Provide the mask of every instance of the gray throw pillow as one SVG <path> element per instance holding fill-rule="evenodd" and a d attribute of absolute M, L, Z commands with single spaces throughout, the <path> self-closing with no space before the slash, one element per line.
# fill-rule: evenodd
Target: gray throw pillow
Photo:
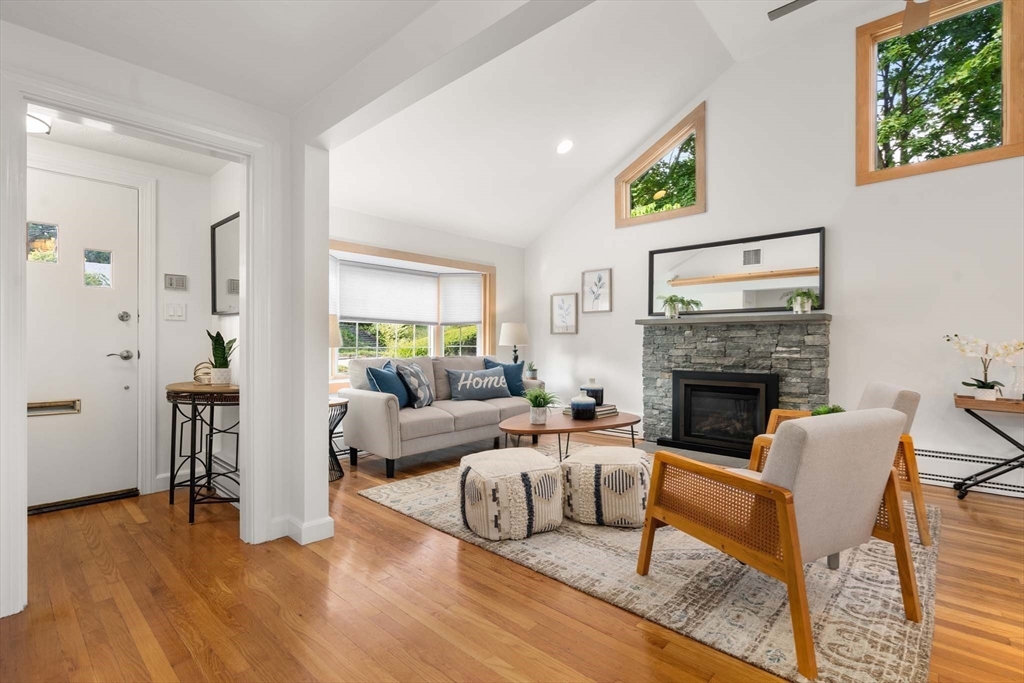
<path fill-rule="evenodd" d="M 418 364 L 412 363 L 406 365 L 397 365 L 397 372 L 404 383 L 410 395 L 410 405 L 414 408 L 423 408 L 433 403 L 435 397 L 426 374 Z"/>
<path fill-rule="evenodd" d="M 452 400 L 456 401 L 469 400 L 483 400 L 493 398 L 509 397 L 510 395 L 504 371 L 500 366 L 495 368 L 475 371 L 446 369 L 451 388 Z"/>

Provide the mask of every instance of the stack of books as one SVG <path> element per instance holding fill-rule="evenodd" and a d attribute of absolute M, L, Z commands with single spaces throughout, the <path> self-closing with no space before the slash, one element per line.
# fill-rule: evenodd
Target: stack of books
<path fill-rule="evenodd" d="M 596 418 L 601 418 L 614 416 L 618 414 L 617 406 L 613 404 L 604 404 L 596 408 Z M 563 415 L 571 417 L 572 412 L 571 407 L 567 406 L 563 410 Z"/>

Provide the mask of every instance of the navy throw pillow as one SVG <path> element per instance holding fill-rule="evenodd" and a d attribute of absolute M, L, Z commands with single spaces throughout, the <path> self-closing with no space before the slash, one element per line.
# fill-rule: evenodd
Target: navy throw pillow
<path fill-rule="evenodd" d="M 475 371 L 446 369 L 451 389 L 452 401 L 475 400 L 483 400 L 493 398 L 509 397 L 510 395 L 504 373 L 500 367 Z"/>
<path fill-rule="evenodd" d="M 505 364 L 494 361 L 488 358 L 484 358 L 484 364 L 486 369 L 490 369 L 500 367 L 503 369 L 510 395 L 515 396 L 522 396 L 525 392 L 525 387 L 523 381 L 524 362 L 509 364 Z"/>
<path fill-rule="evenodd" d="M 367 377 L 371 390 L 379 392 L 392 394 L 397 397 L 399 408 L 404 408 L 411 404 L 407 388 L 390 361 L 381 368 L 366 367 Z"/>

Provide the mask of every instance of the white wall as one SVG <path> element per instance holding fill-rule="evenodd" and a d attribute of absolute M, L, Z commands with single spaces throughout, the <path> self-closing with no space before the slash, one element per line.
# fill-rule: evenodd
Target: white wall
<path fill-rule="evenodd" d="M 495 266 L 497 271 L 496 314 L 498 332 L 502 322 L 524 322 L 524 250 L 517 247 L 469 238 L 409 224 L 347 210 L 339 207 L 330 207 L 330 238 L 451 259 L 460 259 Z M 528 360 L 535 357 L 533 347 L 520 348 L 520 357 Z M 497 356 L 511 360 L 512 348 L 499 347 Z M 539 328 L 530 327 L 531 342 L 543 331 Z"/>
<path fill-rule="evenodd" d="M 908 386 L 924 394 L 913 432 L 918 448 L 1007 457 L 1013 449 L 952 405 L 952 392 L 965 390 L 959 382 L 981 369 L 956 355 L 940 337 L 945 333 L 973 334 L 995 341 L 1024 338 L 1024 159 L 1019 158 L 859 187 L 854 184 L 854 37 L 857 21 L 809 32 L 805 39 L 735 65 L 673 119 L 636 146 L 638 155 L 702 99 L 707 99 L 708 213 L 617 230 L 613 222 L 613 177 L 634 158 L 625 158 L 526 250 L 527 313 L 541 373 L 564 398 L 590 375 L 605 383 L 607 400 L 629 411 L 642 413 L 641 353 L 642 333 L 633 320 L 646 316 L 647 250 L 826 225 L 826 311 L 832 313 L 831 400 L 852 408 L 868 380 L 883 380 Z M 549 294 L 579 289 L 581 270 L 610 266 L 614 268 L 614 313 L 581 315 L 579 336 L 546 335 Z M 1021 439 L 1024 421 L 1007 416 L 992 420 Z M 996 378 L 1008 383 L 1012 372 L 1005 365 L 995 369 Z M 946 464 L 932 459 L 926 466 L 939 473 Z M 1020 470 L 1006 481 L 1021 483 Z"/>

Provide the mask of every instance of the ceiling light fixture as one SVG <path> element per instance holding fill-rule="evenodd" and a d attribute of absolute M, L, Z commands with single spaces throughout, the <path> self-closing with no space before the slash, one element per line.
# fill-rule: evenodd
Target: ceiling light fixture
<path fill-rule="evenodd" d="M 573 147 L 573 141 L 568 139 L 561 141 L 557 146 L 555 151 L 559 154 L 565 154 L 569 152 Z"/>
<path fill-rule="evenodd" d="M 30 133 L 50 135 L 51 130 L 50 117 L 28 113 L 26 115 L 26 132 Z"/>

